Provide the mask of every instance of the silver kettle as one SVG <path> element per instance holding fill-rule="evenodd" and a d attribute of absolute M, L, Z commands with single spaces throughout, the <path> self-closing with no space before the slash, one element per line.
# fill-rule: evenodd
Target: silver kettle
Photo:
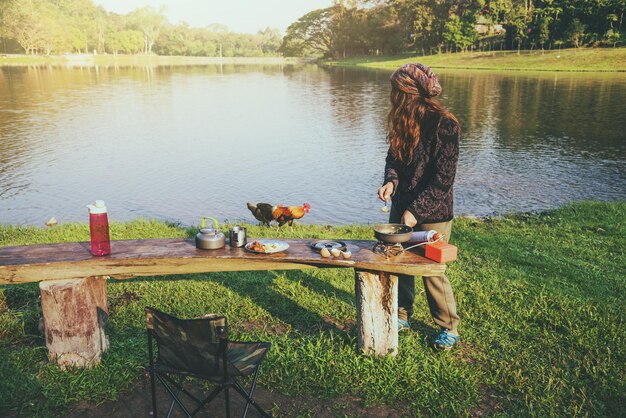
<path fill-rule="evenodd" d="M 201 223 L 201 228 L 195 238 L 196 247 L 199 249 L 209 250 L 210 249 L 217 249 L 225 247 L 225 235 L 219 231 L 218 226 L 218 222 L 215 218 L 209 217 L 203 217 Z M 215 227 L 205 228 L 205 219 L 209 219 L 213 220 Z"/>

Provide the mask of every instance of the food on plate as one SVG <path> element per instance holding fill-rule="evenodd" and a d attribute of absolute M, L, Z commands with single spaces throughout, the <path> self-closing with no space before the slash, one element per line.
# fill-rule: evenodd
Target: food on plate
<path fill-rule="evenodd" d="M 248 249 L 259 252 L 265 252 L 265 248 L 264 245 L 257 241 L 253 241 L 252 243 L 248 245 Z"/>
<path fill-rule="evenodd" d="M 321 257 L 327 258 L 331 255 L 329 250 L 327 250 L 329 249 L 325 247 L 320 250 Z"/>
<path fill-rule="evenodd" d="M 250 250 L 257 252 L 264 253 L 271 252 L 279 247 L 278 243 L 270 243 L 264 244 L 258 241 L 253 241 L 252 243 L 248 244 L 247 248 Z"/>

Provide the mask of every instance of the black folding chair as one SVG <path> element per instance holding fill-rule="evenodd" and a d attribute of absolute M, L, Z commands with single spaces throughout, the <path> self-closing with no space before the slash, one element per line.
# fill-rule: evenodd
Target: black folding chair
<path fill-rule="evenodd" d="M 224 389 L 226 416 L 230 418 L 230 405 L 229 388 L 233 389 L 243 397 L 246 402 L 242 417 L 246 417 L 250 404 L 263 416 L 268 417 L 272 416 L 262 409 L 253 398 L 253 394 L 260 366 L 272 343 L 267 342 L 229 342 L 226 316 L 213 315 L 192 319 L 180 319 L 146 306 L 149 364 L 147 368 L 150 374 L 152 398 L 152 417 L 157 418 L 157 405 L 155 380 L 159 381 L 172 398 L 167 415 L 170 418 L 176 404 L 187 417 L 192 417 L 206 406 Z M 203 399 L 199 399 L 182 386 L 182 381 L 189 377 L 195 378 L 211 382 L 217 386 Z M 238 379 L 246 376 L 252 376 L 250 387 L 247 391 Z M 190 411 L 183 401 L 181 394 L 188 396 L 187 404 L 191 403 L 195 408 Z M 157 350 L 156 357 L 154 347 L 155 341 Z"/>

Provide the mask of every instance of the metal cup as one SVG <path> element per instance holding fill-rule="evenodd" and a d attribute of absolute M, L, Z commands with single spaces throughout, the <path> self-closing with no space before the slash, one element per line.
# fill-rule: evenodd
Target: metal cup
<path fill-rule="evenodd" d="M 245 227 L 239 226 L 232 226 L 229 231 L 229 245 L 232 247 L 241 247 L 245 245 L 247 241 L 247 232 Z"/>

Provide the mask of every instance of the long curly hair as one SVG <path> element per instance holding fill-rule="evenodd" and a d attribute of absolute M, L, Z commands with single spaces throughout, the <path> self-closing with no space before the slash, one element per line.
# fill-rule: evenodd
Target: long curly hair
<path fill-rule="evenodd" d="M 391 90 L 391 109 L 387 118 L 387 140 L 390 146 L 392 156 L 406 165 L 412 161 L 414 152 L 420 140 L 420 134 L 422 126 L 427 126 L 432 123 L 439 123 L 442 117 L 450 118 L 458 124 L 457 118 L 434 99 L 415 94 L 408 94 L 394 87 Z"/>

